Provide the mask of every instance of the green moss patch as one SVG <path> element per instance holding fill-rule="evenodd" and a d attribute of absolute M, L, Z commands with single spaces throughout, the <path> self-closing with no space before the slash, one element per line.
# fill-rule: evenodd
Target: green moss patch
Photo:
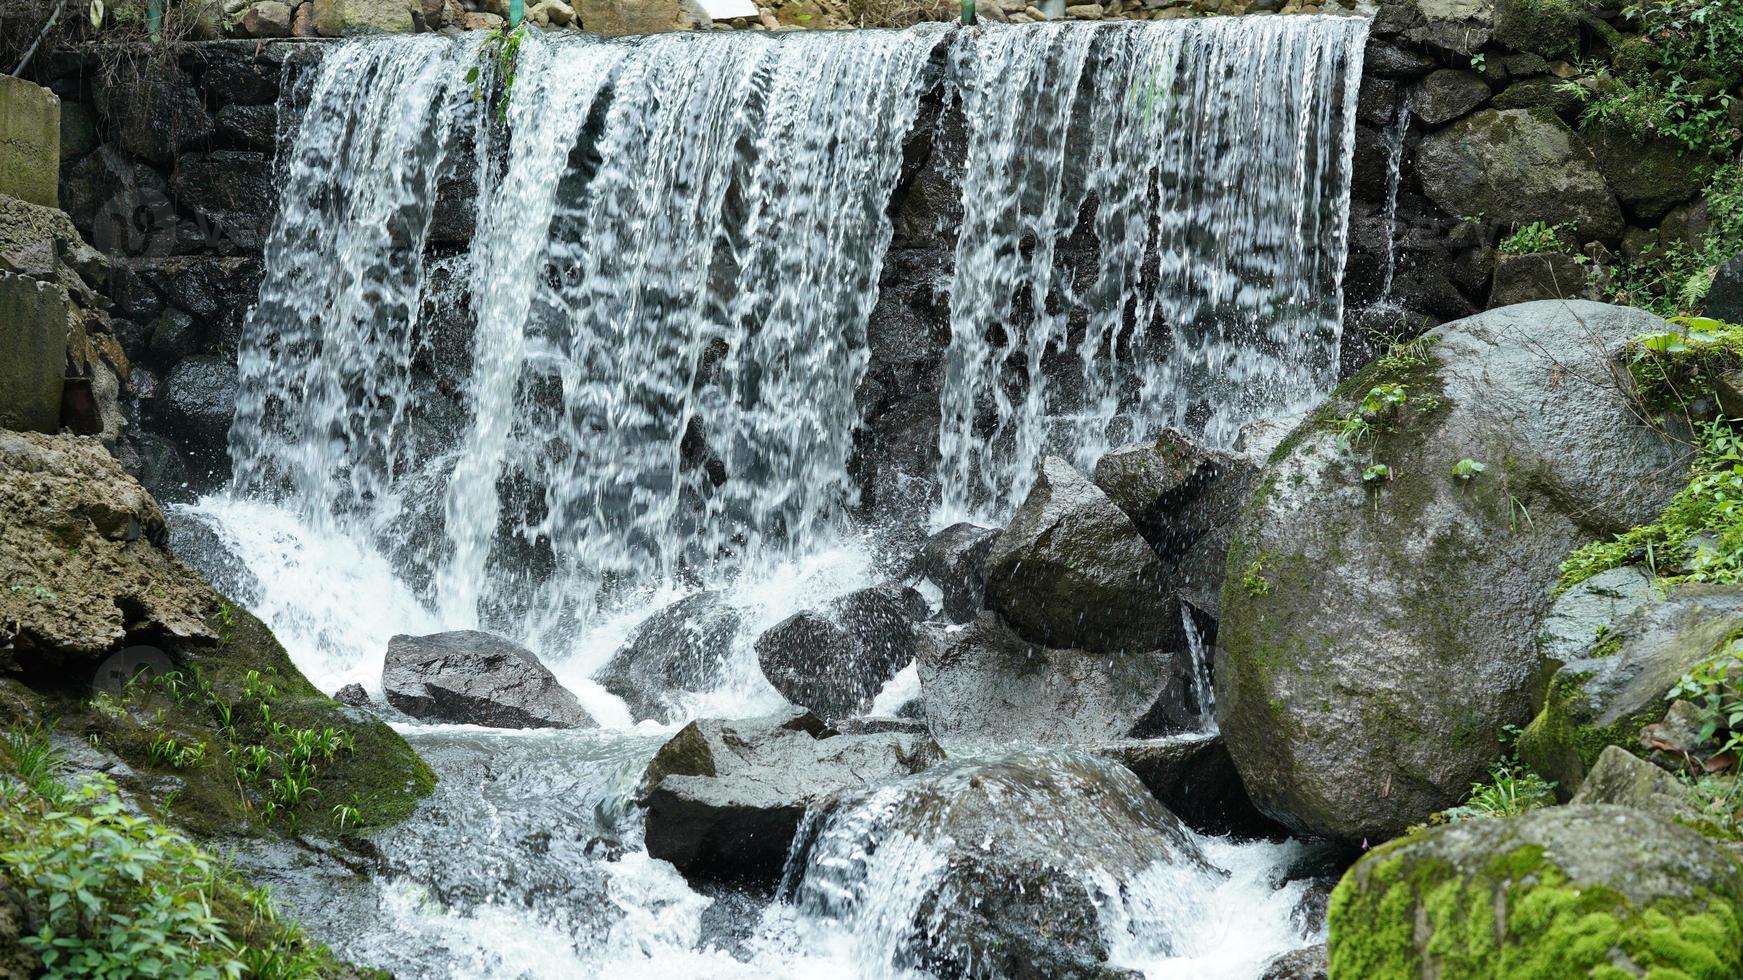
<path fill-rule="evenodd" d="M 1331 897 L 1329 956 L 1332 977 L 1400 978 L 1433 975 L 1450 980 L 1542 980 L 1583 977 L 1611 980 L 1641 976 L 1698 980 L 1728 980 L 1743 974 L 1743 924 L 1732 900 L 1701 891 L 1692 899 L 1662 898 L 1639 907 L 1610 887 L 1574 885 L 1539 845 L 1525 844 L 1497 853 L 1473 874 L 1463 873 L 1446 859 L 1411 856 L 1406 838 L 1376 850 L 1345 875 Z"/>

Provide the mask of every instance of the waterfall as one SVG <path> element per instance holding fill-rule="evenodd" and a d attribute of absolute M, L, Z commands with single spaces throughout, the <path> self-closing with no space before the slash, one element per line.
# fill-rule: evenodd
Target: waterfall
<path fill-rule="evenodd" d="M 1181 615 L 1192 671 L 1193 694 L 1199 713 L 1201 731 L 1214 734 L 1219 731 L 1216 715 L 1215 696 L 1211 673 L 1210 654 L 1201 632 L 1190 608 L 1182 605 Z"/>
<path fill-rule="evenodd" d="M 1391 295 L 1396 270 L 1397 210 L 1403 155 L 1411 114 L 1410 90 L 1406 88 L 1401 92 L 1394 117 L 1382 137 L 1387 150 L 1386 199 L 1383 215 L 1383 224 L 1386 230 L 1382 278 L 1378 295 L 1373 305 L 1384 308 L 1393 305 Z"/>
<path fill-rule="evenodd" d="M 827 530 L 853 498 L 846 470 L 857 413 L 853 398 L 867 361 L 864 331 L 892 227 L 886 214 L 941 24 L 898 33 L 666 36 L 625 43 L 530 32 L 500 122 L 474 103 L 466 72 L 482 56 L 476 44 L 425 37 L 342 45 L 317 68 L 299 96 L 308 107 L 286 155 L 284 203 L 268 251 L 262 297 L 246 329 L 242 403 L 231 435 L 238 492 L 284 498 L 318 524 L 336 524 L 395 556 L 447 624 L 495 628 L 543 646 L 582 624 L 602 587 L 738 568 L 765 552 L 802 547 Z M 480 191 L 470 251 L 438 278 L 422 259 L 440 179 L 468 165 Z M 466 282 L 471 317 L 470 369 L 451 385 L 420 383 L 413 364 L 440 341 L 441 326 L 421 320 L 455 276 Z"/>
<path fill-rule="evenodd" d="M 1295 409 L 1328 389 L 1337 369 L 1355 111 L 1366 18 L 1243 17 L 1110 25 L 1094 31 L 1073 25 L 990 29 L 959 35 L 951 56 L 969 141 L 961 184 L 964 213 L 951 292 L 951 337 L 942 402 L 940 482 L 945 516 L 997 520 L 1022 500 L 1042 452 L 1065 454 L 1086 469 L 1112 443 L 1170 423 L 1228 443 L 1246 420 Z"/>

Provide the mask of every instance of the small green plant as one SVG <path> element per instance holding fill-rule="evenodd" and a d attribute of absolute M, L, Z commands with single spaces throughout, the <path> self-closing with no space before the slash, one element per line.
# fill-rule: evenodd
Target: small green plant
<path fill-rule="evenodd" d="M 1375 437 L 1375 429 L 1372 423 L 1359 416 L 1354 417 L 1331 419 L 1329 423 L 1336 433 L 1336 444 L 1346 452 L 1357 450 L 1372 443 Z"/>
<path fill-rule="evenodd" d="M 1472 69 L 1480 73 L 1486 72 L 1486 53 L 1479 52 L 1470 56 L 1469 64 Z"/>
<path fill-rule="evenodd" d="M 1242 574 L 1241 585 L 1244 592 L 1249 596 L 1257 598 L 1270 595 L 1271 587 L 1269 582 L 1264 576 L 1266 565 L 1265 559 L 1262 555 L 1253 559 L 1247 566 Z"/>
<path fill-rule="evenodd" d="M 482 101 L 486 80 L 482 69 L 490 64 L 499 87 L 495 111 L 497 119 L 505 119 L 517 71 L 519 48 L 525 36 L 526 23 L 511 29 L 501 25 L 487 33 L 478 53 L 479 62 L 469 69 L 466 80 L 471 89 L 474 101 Z"/>
<path fill-rule="evenodd" d="M 52 803 L 58 803 L 68 795 L 66 788 L 59 782 L 58 777 L 64 766 L 62 755 L 49 738 L 54 726 L 38 724 L 28 728 L 16 724 L 7 731 L 6 740 L 13 759 L 13 767 L 19 779 L 30 792 Z"/>
<path fill-rule="evenodd" d="M 1520 227 L 1498 244 L 1499 252 L 1506 255 L 1523 255 L 1552 252 L 1566 253 L 1570 251 L 1570 246 L 1560 235 L 1569 227 L 1564 224 L 1552 225 L 1542 221 L 1536 221 Z"/>
<path fill-rule="evenodd" d="M 35 599 L 51 604 L 58 604 L 59 596 L 51 590 L 39 584 L 28 585 L 24 584 L 14 584 L 10 586 L 10 591 L 15 594 L 23 594 Z"/>
<path fill-rule="evenodd" d="M 1463 484 L 1468 484 L 1486 469 L 1485 464 L 1469 458 L 1461 458 L 1452 468 L 1452 474 L 1453 478 Z"/>
<path fill-rule="evenodd" d="M 177 769 L 184 769 L 197 766 L 204 760 L 206 745 L 200 742 L 182 743 L 170 736 L 160 733 L 151 738 L 148 748 L 148 755 L 154 763 Z"/>
<path fill-rule="evenodd" d="M 1429 366 L 1432 362 L 1430 350 L 1439 341 L 1438 337 L 1423 334 L 1404 341 L 1394 340 L 1385 352 L 1376 359 L 1379 369 L 1383 374 L 1395 376 L 1420 368 Z"/>
<path fill-rule="evenodd" d="M 1520 734 L 1518 727 L 1509 725 L 1505 727 L 1499 740 L 1506 751 L 1502 758 L 1490 766 L 1487 780 L 1473 783 L 1464 801 L 1459 805 L 1430 816 L 1429 824 L 1448 823 L 1464 820 L 1514 817 L 1529 811 L 1556 804 L 1555 783 L 1547 781 L 1521 762 L 1511 749 Z"/>
<path fill-rule="evenodd" d="M 218 614 L 220 625 L 220 640 L 223 644 L 228 645 L 232 637 L 235 625 L 235 610 L 227 600 L 220 602 Z"/>
<path fill-rule="evenodd" d="M 1386 464 L 1377 462 L 1369 465 L 1362 471 L 1362 481 L 1369 486 L 1377 486 L 1393 478 L 1392 470 Z"/>
<path fill-rule="evenodd" d="M 1405 385 L 1394 383 L 1385 383 L 1372 387 L 1358 405 L 1358 412 L 1363 418 L 1374 421 L 1393 413 L 1407 402 L 1407 391 Z"/>
<path fill-rule="evenodd" d="M 356 824 L 360 817 L 360 811 L 356 806 L 345 804 L 337 804 L 331 810 L 335 825 L 342 831 Z"/>
<path fill-rule="evenodd" d="M 1517 535 L 1522 529 L 1534 529 L 1534 524 L 1529 511 L 1523 501 L 1515 495 L 1508 493 L 1507 498 L 1509 513 L 1509 522 L 1511 532 Z"/>
<path fill-rule="evenodd" d="M 1682 676 L 1666 695 L 1666 700 L 1686 700 L 1698 708 L 1700 723 L 1696 739 L 1698 744 L 1715 746 L 1707 758 L 1717 760 L 1729 758 L 1727 765 L 1734 765 L 1738 751 L 1743 749 L 1743 647 L 1734 641 L 1724 649 L 1702 661 Z"/>

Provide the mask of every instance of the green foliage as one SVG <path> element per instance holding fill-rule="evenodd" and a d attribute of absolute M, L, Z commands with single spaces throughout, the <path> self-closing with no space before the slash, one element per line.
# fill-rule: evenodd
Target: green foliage
<path fill-rule="evenodd" d="M 1461 458 L 1452 468 L 1452 475 L 1454 479 L 1467 484 L 1480 474 L 1486 470 L 1485 464 L 1469 458 Z"/>
<path fill-rule="evenodd" d="M 1371 486 L 1375 486 L 1392 479 L 1392 472 L 1387 464 L 1375 462 L 1365 467 L 1362 473 L 1363 482 Z"/>
<path fill-rule="evenodd" d="M 1511 817 L 1556 803 L 1555 786 L 1519 760 L 1516 754 L 1511 751 L 1490 766 L 1487 781 L 1473 783 L 1464 801 L 1459 805 L 1432 815 L 1428 824 L 1450 823 L 1470 819 Z M 1500 741 L 1504 747 L 1513 745 L 1521 734 L 1517 726 L 1505 726 Z"/>
<path fill-rule="evenodd" d="M 1649 0 L 1623 11 L 1640 34 L 1619 44 L 1595 89 L 1575 89 L 1587 101 L 1583 122 L 1617 124 L 1639 139 L 1669 138 L 1689 153 L 1713 157 L 1724 157 L 1743 137 L 1730 121 L 1729 108 L 1743 75 L 1743 0 Z"/>
<path fill-rule="evenodd" d="M 490 65 L 498 86 L 495 112 L 498 119 L 505 119 L 516 77 L 519 49 L 528 26 L 524 22 L 511 30 L 504 26 L 497 27 L 487 33 L 478 53 L 479 62 L 470 68 L 466 77 L 474 101 L 482 101 L 486 79 L 482 70 Z"/>
<path fill-rule="evenodd" d="M 1606 296 L 1614 302 L 1641 307 L 1665 318 L 1700 311 L 1719 265 L 1743 249 L 1743 167 L 1734 164 L 1721 167 L 1710 180 L 1704 194 L 1711 225 L 1693 241 L 1678 239 L 1646 246 L 1638 256 L 1613 268 Z"/>
<path fill-rule="evenodd" d="M 1562 591 L 1601 572 L 1627 564 L 1642 563 L 1668 584 L 1686 582 L 1743 583 L 1743 442 L 1725 421 L 1706 424 L 1688 485 L 1678 493 L 1657 521 L 1631 529 L 1609 542 L 1596 542 L 1574 551 L 1562 564 L 1558 588 Z"/>
<path fill-rule="evenodd" d="M 44 924 L 37 933 L 22 938 L 24 946 L 40 957 L 47 978 L 232 977 L 304 978 L 337 975 L 341 965 L 321 946 L 309 942 L 294 926 L 279 923 L 266 891 L 253 888 L 182 835 L 149 818 L 128 814 L 111 781 L 99 775 L 55 800 L 27 790 L 22 783 L 0 775 L 0 787 L 11 787 L 6 805 L 0 808 L 0 874 L 14 884 Z"/>
<path fill-rule="evenodd" d="M 1499 253 L 1510 255 L 1523 255 L 1550 252 L 1570 252 L 1570 246 L 1559 235 L 1570 227 L 1565 224 L 1551 225 L 1542 221 L 1536 221 L 1518 228 L 1498 244 Z"/>
<path fill-rule="evenodd" d="M 1684 774 L 1683 780 L 1688 792 L 1690 803 L 1717 834 L 1732 841 L 1743 840 L 1743 780 L 1732 774 L 1705 774 L 1695 777 Z"/>
<path fill-rule="evenodd" d="M 55 726 L 38 724 L 29 728 L 15 725 L 7 731 L 6 738 L 14 770 L 23 787 L 32 793 L 52 803 L 58 803 L 68 795 L 68 790 L 57 780 L 64 763 L 60 753 L 49 740 L 49 731 Z"/>
<path fill-rule="evenodd" d="M 204 760 L 206 747 L 202 742 L 183 743 L 172 737 L 160 733 L 152 738 L 148 749 L 150 757 L 154 763 L 178 769 L 190 768 L 198 765 Z"/>
<path fill-rule="evenodd" d="M 1255 598 L 1270 595 L 1271 587 L 1269 582 L 1264 576 L 1266 565 L 1264 556 L 1259 556 L 1249 563 L 1241 576 L 1241 585 L 1244 593 Z"/>
<path fill-rule="evenodd" d="M 1743 644 L 1734 641 L 1684 674 L 1666 695 L 1666 700 L 1685 700 L 1696 706 L 1701 724 L 1696 737 L 1697 744 L 1716 746 L 1708 755 L 1708 759 L 1729 756 L 1734 760 L 1739 750 L 1743 750 Z"/>

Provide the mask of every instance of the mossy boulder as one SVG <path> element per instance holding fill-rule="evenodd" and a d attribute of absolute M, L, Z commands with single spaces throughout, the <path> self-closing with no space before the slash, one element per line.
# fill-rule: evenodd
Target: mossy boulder
<path fill-rule="evenodd" d="M 1601 125 L 1588 130 L 1583 137 L 1607 183 L 1637 222 L 1649 225 L 1661 218 L 1674 206 L 1688 202 L 1705 186 L 1713 168 L 1711 161 L 1698 155 L 1682 153 L 1679 144 L 1671 140 L 1639 140 L 1619 125 Z"/>
<path fill-rule="evenodd" d="M 1458 801 L 1494 759 L 1503 725 L 1526 725 L 1541 704 L 1543 677 L 1536 643 L 1561 562 L 1572 548 L 1652 519 L 1673 495 L 1686 471 L 1685 449 L 1643 425 L 1610 368 L 1609 353 L 1639 333 L 1664 329 L 1660 320 L 1640 311 L 1586 302 L 1547 301 L 1497 309 L 1438 328 L 1413 347 L 1384 356 L 1359 372 L 1276 448 L 1236 530 L 1223 589 L 1215 671 L 1219 721 L 1246 786 L 1261 810 L 1299 831 L 1354 842 L 1384 840 Z M 1374 389 L 1401 384 L 1405 400 L 1375 416 L 1358 448 L 1338 438 Z M 1453 471 L 1466 458 L 1486 467 L 1463 481 Z M 1364 481 L 1365 469 L 1385 464 L 1392 476 Z"/>
<path fill-rule="evenodd" d="M 1332 896 L 1329 911 L 1329 962 L 1331 977 L 1439 978 L 1443 980 L 1568 977 L 1613 978 L 1646 977 L 1730 980 L 1743 974 L 1743 865 L 1696 832 L 1640 812 L 1616 806 L 1582 805 L 1546 808 L 1514 818 L 1468 820 L 1428 830 L 1373 850 L 1347 872 Z"/>
<path fill-rule="evenodd" d="M 1724 836 L 1695 805 L 1688 789 L 1676 776 L 1620 747 L 1612 745 L 1604 748 L 1570 804 L 1613 804 L 1648 813 L 1699 831 L 1709 836 Z"/>
<path fill-rule="evenodd" d="M 1592 7 L 1590 0 L 1496 0 L 1492 40 L 1505 47 L 1554 59 L 1576 59 L 1580 52 L 1580 27 L 1582 19 Z"/>
<path fill-rule="evenodd" d="M 375 717 L 329 700 L 302 676 L 267 627 L 224 597 L 162 547 L 166 531 L 158 505 L 93 438 L 0 432 L 0 675 L 7 696 L 0 697 L 0 725 L 58 718 L 60 730 L 126 762 L 130 774 L 116 780 L 149 807 L 173 811 L 173 820 L 201 834 L 336 830 L 391 823 L 406 816 L 435 783 L 432 773 L 399 736 Z M 271 782 L 289 773 L 312 790 L 287 795 Z M 337 805 L 350 808 L 341 820 L 332 811 Z M 173 808 L 161 797 L 174 791 Z"/>
<path fill-rule="evenodd" d="M 1601 633 L 1594 630 L 1582 652 L 1566 658 L 1551 678 L 1543 707 L 1521 735 L 1517 746 L 1521 759 L 1546 778 L 1556 782 L 1563 795 L 1576 791 L 1606 745 L 1635 746 L 1642 728 L 1664 717 L 1666 694 L 1686 671 L 1743 635 L 1743 586 L 1684 584 L 1669 590 L 1662 598 L 1648 597 Z M 1588 585 L 1614 575 L 1620 568 L 1581 584 Z M 1577 594 L 1572 589 L 1556 606 Z"/>
<path fill-rule="evenodd" d="M 1450 214 L 1479 216 L 1500 226 L 1515 227 L 1539 221 L 1552 225 L 1567 225 L 1576 242 L 1619 240 L 1624 228 L 1623 214 L 1590 152 L 1574 131 L 1548 109 L 1494 109 L 1477 112 L 1425 137 L 1417 154 L 1417 171 L 1426 197 Z"/>

